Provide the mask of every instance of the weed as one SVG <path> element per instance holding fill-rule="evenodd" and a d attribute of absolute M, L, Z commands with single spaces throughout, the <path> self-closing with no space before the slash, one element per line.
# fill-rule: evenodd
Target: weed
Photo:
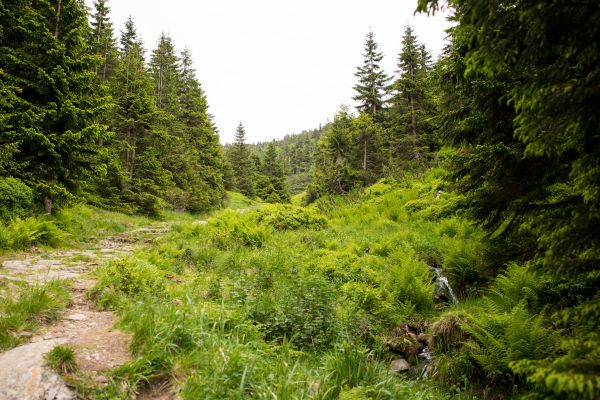
<path fill-rule="evenodd" d="M 59 373 L 64 374 L 68 374 L 76 372 L 78 368 L 77 365 L 75 352 L 71 347 L 63 345 L 58 345 L 44 355 L 44 359 L 46 363 L 50 368 Z"/>

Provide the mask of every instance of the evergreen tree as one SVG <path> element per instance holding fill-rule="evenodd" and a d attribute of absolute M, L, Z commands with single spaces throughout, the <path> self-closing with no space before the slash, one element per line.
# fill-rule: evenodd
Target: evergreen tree
<path fill-rule="evenodd" d="M 139 40 L 133 19 L 130 15 L 125 24 L 125 30 L 121 32 L 121 36 L 119 42 L 121 46 L 121 52 L 125 54 L 128 53 L 129 49 L 135 45 L 133 44 L 140 43 Z"/>
<path fill-rule="evenodd" d="M 405 31 L 402 42 L 402 50 L 398 57 L 398 69 L 399 77 L 393 84 L 394 93 L 386 119 L 386 123 L 389 130 L 389 142 L 390 162 L 392 169 L 414 167 L 425 163 L 430 157 L 434 149 L 433 136 L 433 128 L 431 122 L 434 110 L 433 104 L 429 90 L 429 74 L 431 58 L 424 45 L 418 43 L 411 27 L 407 25 Z"/>
<path fill-rule="evenodd" d="M 33 186 L 39 198 L 44 200 L 46 212 L 51 213 L 55 199 L 68 199 L 80 186 L 82 182 L 93 175 L 102 173 L 104 167 L 98 164 L 99 149 L 97 144 L 106 134 L 106 130 L 97 123 L 97 117 L 106 101 L 96 90 L 93 80 L 97 66 L 94 57 L 87 54 L 87 47 L 84 40 L 88 32 L 87 16 L 83 5 L 78 0 L 61 0 L 56 3 L 41 0 L 33 2 L 11 2 L 0 5 L 2 16 L 0 20 L 0 73 L 1 91 L 8 96 L 0 102 L 1 127 L 0 148 L 7 149 L 15 154 L 10 163 L 10 168 L 16 176 Z"/>
<path fill-rule="evenodd" d="M 259 171 L 260 179 L 257 179 L 256 190 L 257 194 L 263 199 L 268 202 L 273 203 L 289 202 L 290 198 L 289 191 L 281 160 L 278 153 L 274 142 L 269 142 L 267 149 L 261 163 Z"/>
<path fill-rule="evenodd" d="M 550 326 L 560 328 L 557 334 L 565 335 L 558 348 L 549 348 L 546 357 L 523 354 L 509 366 L 515 377 L 524 377 L 541 398 L 591 399 L 600 397 L 598 350 L 600 346 L 600 304 L 598 292 L 598 267 L 600 260 L 600 117 L 598 111 L 598 88 L 600 84 L 600 11 L 597 2 L 543 1 L 493 1 L 459 0 L 453 2 L 457 24 L 452 31 L 452 44 L 443 60 L 444 114 L 442 129 L 447 143 L 455 146 L 456 156 L 452 165 L 458 189 L 465 195 L 465 202 L 473 217 L 488 230 L 498 263 L 517 260 L 536 268 L 549 281 L 537 298 Z M 437 2 L 420 0 L 420 9 L 426 9 Z M 531 307 L 529 299 L 523 306 Z"/>
<path fill-rule="evenodd" d="M 382 171 L 381 140 L 381 128 L 368 113 L 361 113 L 357 118 L 352 121 L 352 125 L 353 153 L 354 157 L 353 168 L 361 171 L 364 186 L 371 184 L 381 176 Z"/>
<path fill-rule="evenodd" d="M 137 41 L 130 44 L 126 52 L 122 54 L 119 65 L 111 82 L 111 90 L 115 103 L 112 126 L 117 135 L 112 145 L 121 156 L 123 169 L 114 164 L 114 181 L 118 183 L 123 200 L 132 204 L 139 211 L 149 214 L 158 214 L 159 201 L 172 185 L 170 172 L 164 168 L 160 159 L 165 141 L 165 133 L 156 127 L 157 111 L 154 102 L 152 81 L 146 69 L 141 42 Z M 120 42 L 127 42 L 126 37 L 135 30 L 129 19 L 127 28 Z"/>
<path fill-rule="evenodd" d="M 363 55 L 364 59 L 363 66 L 357 68 L 355 75 L 358 79 L 358 83 L 353 87 L 357 94 L 353 99 L 359 103 L 357 109 L 361 112 L 369 114 L 376 120 L 380 120 L 387 100 L 388 84 L 390 79 L 381 68 L 380 63 L 383 58 L 383 53 L 377 51 L 378 45 L 375 41 L 373 32 L 369 31 L 366 38 Z"/>
<path fill-rule="evenodd" d="M 351 163 L 353 156 L 353 131 L 352 118 L 346 107 L 342 108 L 335 117 L 331 126 L 324 134 L 319 143 L 316 159 L 316 167 L 314 173 L 313 179 L 308 189 L 307 199 L 308 203 L 326 194 L 341 194 L 346 193 L 352 189 L 356 183 L 361 181 L 357 176 L 357 172 L 353 169 Z"/>
<path fill-rule="evenodd" d="M 244 128 L 241 121 L 235 132 L 235 141 L 229 153 L 230 162 L 232 166 L 236 190 L 251 198 L 255 196 L 255 191 L 253 177 L 254 166 L 251 159 L 249 150 L 245 140 L 246 140 Z"/>
<path fill-rule="evenodd" d="M 96 0 L 93 5 L 95 10 L 92 15 L 91 26 L 88 39 L 88 44 L 90 53 L 100 56 L 102 60 L 102 64 L 98 67 L 97 76 L 101 83 L 106 83 L 114 71 L 118 60 L 118 52 L 114 36 L 113 27 L 109 17 L 110 9 L 107 5 L 108 0 Z"/>
<path fill-rule="evenodd" d="M 178 97 L 179 109 L 178 119 L 183 125 L 182 142 L 184 146 L 183 158 L 187 161 L 185 178 L 180 180 L 181 187 L 189 192 L 190 198 L 186 208 L 194 212 L 205 211 L 220 206 L 224 195 L 224 162 L 218 135 L 209 115 L 206 97 L 202 88 L 196 77 L 189 51 L 184 50 L 181 55 L 181 68 Z"/>
<path fill-rule="evenodd" d="M 163 33 L 160 37 L 157 47 L 152 53 L 150 61 L 150 71 L 154 84 L 154 94 L 156 105 L 159 109 L 164 110 L 173 115 L 177 115 L 179 111 L 178 108 L 178 96 L 180 91 L 179 86 L 181 81 L 179 67 L 179 62 L 172 39 Z"/>

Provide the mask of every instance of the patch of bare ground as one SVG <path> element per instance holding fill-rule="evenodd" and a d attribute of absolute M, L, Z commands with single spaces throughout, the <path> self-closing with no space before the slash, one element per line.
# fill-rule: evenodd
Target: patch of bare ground
<path fill-rule="evenodd" d="M 101 241 L 96 245 L 84 250 L 43 251 L 36 249 L 14 258 L 4 257 L 0 261 L 0 277 L 12 281 L 23 281 L 33 285 L 56 279 L 71 280 L 72 302 L 58 321 L 42 328 L 31 337 L 31 342 L 0 354 L 0 400 L 53 400 L 74 399 L 78 396 L 68 389 L 61 377 L 47 367 L 42 356 L 57 344 L 67 344 L 74 349 L 80 374 L 89 378 L 100 385 L 106 382 L 105 372 L 130 361 L 129 345 L 131 341 L 130 336 L 114 328 L 117 318 L 113 312 L 97 311 L 85 292 L 94 286 L 95 282 L 89 278 L 89 272 L 101 267 L 109 261 L 130 254 L 135 250 L 147 245 L 169 230 L 169 225 L 163 223 L 123 233 Z M 175 399 L 170 387 L 158 385 L 148 392 L 140 395 L 141 399 Z"/>

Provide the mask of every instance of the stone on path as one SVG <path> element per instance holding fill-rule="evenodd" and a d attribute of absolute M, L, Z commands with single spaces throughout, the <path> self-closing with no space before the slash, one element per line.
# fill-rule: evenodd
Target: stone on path
<path fill-rule="evenodd" d="M 0 399 L 7 400 L 70 400 L 74 398 L 61 377 L 46 366 L 43 358 L 44 354 L 50 351 L 56 345 L 65 343 L 67 339 L 62 338 L 23 345 L 0 355 Z"/>

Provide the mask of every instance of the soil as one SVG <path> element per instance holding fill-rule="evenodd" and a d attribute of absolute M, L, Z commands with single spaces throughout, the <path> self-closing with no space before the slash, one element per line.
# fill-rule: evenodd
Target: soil
<path fill-rule="evenodd" d="M 113 312 L 97 311 L 85 292 L 95 285 L 90 272 L 106 264 L 110 260 L 128 255 L 138 249 L 151 243 L 169 229 L 169 225 L 162 223 L 123 233 L 103 240 L 95 246 L 82 250 L 51 251 L 47 252 L 36 249 L 14 258 L 4 257 L 0 262 L 0 277 L 12 281 L 22 281 L 35 285 L 54 279 L 62 279 L 71 281 L 72 301 L 59 320 L 52 324 L 43 327 L 31 335 L 31 342 L 0 355 L 0 398 L 8 400 L 58 400 L 76 398 L 74 394 L 67 389 L 62 378 L 45 366 L 42 356 L 57 344 L 66 344 L 72 347 L 76 354 L 79 372 L 99 382 L 106 382 L 105 372 L 129 361 L 130 357 L 129 347 L 131 340 L 130 336 L 114 328 L 117 318 Z M 173 397 L 163 397 L 165 392 L 161 390 L 156 397 L 143 397 L 168 399 Z"/>

